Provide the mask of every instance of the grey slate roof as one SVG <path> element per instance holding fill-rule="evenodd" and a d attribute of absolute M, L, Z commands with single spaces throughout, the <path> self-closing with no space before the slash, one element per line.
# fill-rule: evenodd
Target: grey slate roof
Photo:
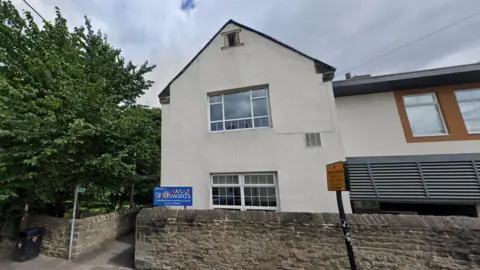
<path fill-rule="evenodd" d="M 480 82 L 480 63 L 471 64 L 432 69 L 386 75 L 338 81 L 333 81 L 333 90 L 336 97 L 386 92 L 409 89 L 431 87 L 446 85 Z"/>

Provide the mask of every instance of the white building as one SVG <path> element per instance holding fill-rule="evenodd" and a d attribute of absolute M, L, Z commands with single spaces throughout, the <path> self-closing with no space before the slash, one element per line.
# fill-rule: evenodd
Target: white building
<path fill-rule="evenodd" d="M 345 155 L 351 170 L 351 198 L 355 212 L 369 211 L 378 212 L 408 211 L 423 214 L 439 214 L 444 215 L 457 214 L 474 216 L 480 201 L 480 63 L 458 66 L 373 77 L 354 78 L 349 80 L 335 81 L 333 85 Z"/>
<path fill-rule="evenodd" d="M 244 210 L 258 210 L 315 212 L 338 212 L 335 193 L 327 191 L 325 165 L 345 158 L 341 139 L 337 126 L 336 111 L 331 81 L 335 68 L 300 52 L 262 33 L 231 20 L 225 24 L 159 95 L 162 106 L 162 163 L 161 180 L 162 186 L 193 186 L 193 208 L 200 209 L 226 208 Z M 347 212 L 351 212 L 348 193 L 344 191 L 344 204 Z"/>

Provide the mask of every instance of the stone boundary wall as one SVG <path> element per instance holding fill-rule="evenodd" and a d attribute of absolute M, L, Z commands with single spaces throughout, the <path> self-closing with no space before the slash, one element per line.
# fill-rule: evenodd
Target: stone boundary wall
<path fill-rule="evenodd" d="M 134 231 L 135 225 L 135 219 L 137 211 L 127 209 L 101 215 L 75 220 L 74 237 L 72 247 L 72 259 L 100 248 L 103 244 Z M 44 231 L 42 246 L 42 252 L 44 255 L 68 259 L 68 251 L 70 235 L 70 227 L 71 219 L 42 216 L 35 216 L 30 218 L 29 227 L 43 227 Z"/>
<path fill-rule="evenodd" d="M 157 207 L 142 210 L 136 217 L 135 269 L 316 269 L 349 269 L 349 265 L 338 214 L 246 212 L 213 210 L 174 210 Z M 355 215 L 348 215 L 358 269 L 480 269 L 480 219 L 464 217 L 444 217 L 405 215 Z"/>
<path fill-rule="evenodd" d="M 14 243 L 8 239 L 3 239 L 3 241 L 0 241 L 0 263 L 5 259 L 9 257 L 13 251 L 14 249 Z"/>

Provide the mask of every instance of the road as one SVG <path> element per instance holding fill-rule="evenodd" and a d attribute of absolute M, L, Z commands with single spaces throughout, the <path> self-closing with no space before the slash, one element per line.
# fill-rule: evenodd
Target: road
<path fill-rule="evenodd" d="M 114 242 L 108 244 L 100 250 L 91 253 L 71 262 L 63 259 L 48 257 L 41 255 L 33 260 L 28 262 L 20 263 L 14 262 L 7 260 L 0 262 L 0 270 L 98 270 L 121 269 L 133 269 L 134 245 L 134 234 L 133 234 L 120 238 Z"/>

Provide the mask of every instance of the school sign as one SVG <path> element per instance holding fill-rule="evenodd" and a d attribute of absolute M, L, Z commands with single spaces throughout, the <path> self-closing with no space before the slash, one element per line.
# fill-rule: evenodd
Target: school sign
<path fill-rule="evenodd" d="M 193 191 L 192 187 L 154 187 L 154 206 L 193 206 Z"/>

